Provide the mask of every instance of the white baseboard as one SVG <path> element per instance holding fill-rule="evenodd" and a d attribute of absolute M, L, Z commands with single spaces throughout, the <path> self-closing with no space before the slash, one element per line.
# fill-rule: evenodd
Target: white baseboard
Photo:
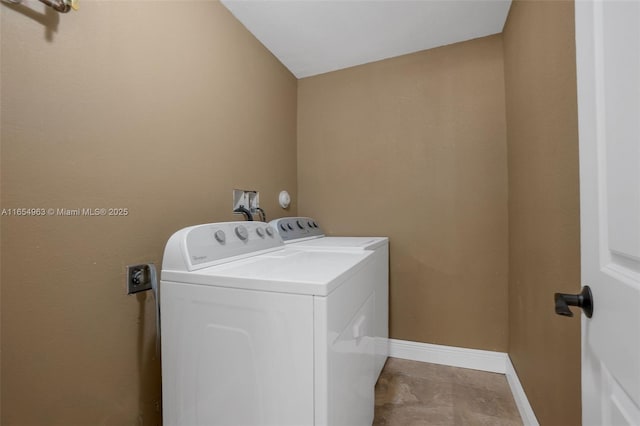
<path fill-rule="evenodd" d="M 506 353 L 430 344 L 399 340 L 389 339 L 389 344 L 390 356 L 393 357 L 431 363 L 486 371 L 505 374 L 506 370 L 506 361 L 508 357 Z"/>
<path fill-rule="evenodd" d="M 505 374 L 518 409 L 525 426 L 540 426 L 509 357 L 506 353 L 423 343 L 399 340 L 389 338 L 389 356 L 398 358 L 444 365 Z"/>
<path fill-rule="evenodd" d="M 539 423 L 530 404 L 513 365 L 509 357 L 507 357 L 506 373 L 505 374 L 523 422 L 525 426 L 539 426 Z"/>

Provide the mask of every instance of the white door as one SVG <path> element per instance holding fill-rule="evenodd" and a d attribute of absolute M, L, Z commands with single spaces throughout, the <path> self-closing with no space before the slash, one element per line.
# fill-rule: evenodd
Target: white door
<path fill-rule="evenodd" d="M 640 425 L 640 0 L 577 0 L 575 5 L 580 154 L 582 282 L 592 289 L 594 309 L 592 319 L 582 315 L 582 397 L 583 425 Z"/>

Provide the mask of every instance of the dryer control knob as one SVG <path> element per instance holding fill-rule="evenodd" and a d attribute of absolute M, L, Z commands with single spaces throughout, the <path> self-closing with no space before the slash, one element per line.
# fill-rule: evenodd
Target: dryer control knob
<path fill-rule="evenodd" d="M 280 226 L 281 230 L 285 232 L 287 231 L 287 229 L 284 223 L 281 223 Z"/>
<path fill-rule="evenodd" d="M 225 243 L 226 239 L 226 234 L 221 230 L 217 230 L 214 234 L 214 238 L 220 243 L 222 244 Z"/>
<path fill-rule="evenodd" d="M 296 223 L 299 229 L 304 229 L 304 226 L 301 220 L 297 220 Z"/>
<path fill-rule="evenodd" d="M 248 232 L 245 226 L 240 225 L 235 228 L 235 232 L 239 239 L 244 241 L 248 239 Z"/>
<path fill-rule="evenodd" d="M 264 238 L 265 234 L 264 230 L 261 228 L 257 228 L 256 231 L 257 235 L 261 237 L 262 238 Z"/>
<path fill-rule="evenodd" d="M 266 232 L 268 236 L 273 237 L 274 233 L 273 227 L 269 226 L 266 228 Z"/>
<path fill-rule="evenodd" d="M 289 223 L 288 222 L 287 226 L 289 230 L 293 230 L 294 229 L 292 225 Z"/>

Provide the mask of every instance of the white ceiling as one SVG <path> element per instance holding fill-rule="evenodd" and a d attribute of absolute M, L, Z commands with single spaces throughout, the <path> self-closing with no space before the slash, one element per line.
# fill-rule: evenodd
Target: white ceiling
<path fill-rule="evenodd" d="M 511 0 L 221 0 L 236 18 L 282 62 L 297 78 L 301 78 L 388 58 L 502 32 Z"/>

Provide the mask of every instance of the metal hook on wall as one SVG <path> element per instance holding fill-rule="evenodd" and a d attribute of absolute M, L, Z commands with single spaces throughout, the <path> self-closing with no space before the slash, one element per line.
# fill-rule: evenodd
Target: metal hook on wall
<path fill-rule="evenodd" d="M 41 2 L 57 11 L 61 13 L 68 13 L 71 9 L 75 10 L 79 9 L 79 0 L 38 0 Z M 23 0 L 2 0 L 9 3 L 16 4 L 21 4 Z"/>
<path fill-rule="evenodd" d="M 78 0 L 38 0 L 41 2 L 51 7 L 57 11 L 63 13 L 67 13 L 72 9 L 76 11 L 78 10 Z"/>

